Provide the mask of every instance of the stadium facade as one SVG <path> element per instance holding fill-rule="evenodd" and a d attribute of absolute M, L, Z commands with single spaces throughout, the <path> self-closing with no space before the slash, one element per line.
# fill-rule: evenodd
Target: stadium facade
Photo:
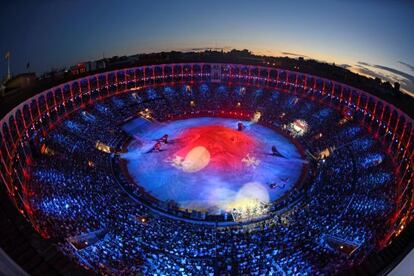
<path fill-rule="evenodd" d="M 398 108 L 373 95 L 345 84 L 303 73 L 269 67 L 238 64 L 208 63 L 182 63 L 180 64 L 163 64 L 143 66 L 94 74 L 64 83 L 46 90 L 22 102 L 1 119 L 0 140 L 0 181 L 13 205 L 30 224 L 44 237 L 49 239 L 52 235 L 42 228 L 47 228 L 39 222 L 42 218 L 31 200 L 33 190 L 31 184 L 36 174 L 34 169 L 39 153 L 47 155 L 54 148 L 45 146 L 44 141 L 62 125 L 74 115 L 98 104 L 123 95 L 129 95 L 131 101 L 136 100 L 151 89 L 158 90 L 168 87 L 178 90 L 182 87 L 198 87 L 202 84 L 207 84 L 210 90 L 217 89 L 222 84 L 230 89 L 246 87 L 246 94 L 259 87 L 271 95 L 275 90 L 289 101 L 301 101 L 332 110 L 341 118 L 346 118 L 356 126 L 361 126 L 364 130 L 364 135 L 359 138 L 372 137 L 382 148 L 380 157 L 370 154 L 375 163 L 381 163 L 383 159 L 387 159 L 391 167 L 393 193 L 391 206 L 382 221 L 388 231 L 381 233 L 377 245 L 366 248 L 339 270 L 360 264 L 367 255 L 383 250 L 392 243 L 412 221 L 414 200 L 413 165 L 414 153 L 413 138 L 413 120 Z M 343 240 L 328 231 L 318 238 L 323 239 L 320 243 L 345 256 L 352 253 L 360 246 Z M 285 259 L 274 253 L 275 263 L 267 262 L 268 266 L 274 266 L 277 272 L 296 273 L 318 271 L 311 259 L 307 261 L 312 264 L 299 264 L 296 271 L 292 264 L 284 265 Z M 101 264 L 81 254 L 74 258 L 83 266 L 95 272 L 120 273 L 122 265 L 106 263 Z M 75 251 L 84 249 L 79 244 L 86 239 L 90 241 L 108 235 L 109 230 L 101 226 L 88 231 L 94 235 L 94 239 L 82 236 L 87 230 L 77 231 L 77 235 L 70 234 L 71 244 L 78 244 Z M 169 208 L 151 205 L 151 197 L 140 198 L 135 192 L 129 192 L 138 201 L 142 199 L 149 213 L 159 212 L 174 220 L 174 216 L 187 218 L 185 214 L 163 212 Z M 194 267 L 212 267 L 211 272 L 226 271 L 226 261 L 224 256 L 221 265 L 215 266 L 216 259 L 195 264 Z M 241 112 L 227 107 L 210 116 L 242 119 Z M 233 265 L 243 260 L 232 259 L 230 272 L 235 272 L 234 267 L 238 267 L 238 272 L 254 272 L 245 264 Z M 145 272 L 189 273 L 197 271 L 176 268 L 172 265 L 171 271 L 163 269 Z M 199 117 L 207 114 L 190 109 L 186 117 Z M 144 210 L 139 217 L 144 225 L 151 222 L 151 218 L 146 216 Z M 188 220 L 205 221 L 205 216 L 192 217 L 188 215 Z M 320 127 L 321 130 L 328 127 L 331 122 L 327 119 Z M 338 268 L 327 266 L 328 270 L 321 268 L 320 272 L 325 273 Z M 158 248 L 152 248 L 149 244 L 145 251 L 160 252 Z M 245 110 L 253 114 L 260 105 Z M 311 227 L 309 231 L 302 235 L 312 235 Z M 150 96 L 146 95 L 141 98 L 152 100 Z M 262 105 L 270 104 L 264 98 Z M 145 263 L 148 258 L 144 257 L 141 261 Z M 356 182 L 363 181 L 362 175 Z M 314 176 L 319 171 L 317 165 Z M 273 215 L 266 219 L 275 219 Z M 263 247 L 272 247 L 264 243 Z M 201 98 L 195 101 L 196 106 Z M 76 254 L 64 251 L 69 255 Z M 162 117 L 166 120 L 174 118 Z M 103 147 L 110 143 L 102 143 Z M 208 259 L 208 253 L 203 258 Z M 124 116 L 129 120 L 131 116 Z"/>

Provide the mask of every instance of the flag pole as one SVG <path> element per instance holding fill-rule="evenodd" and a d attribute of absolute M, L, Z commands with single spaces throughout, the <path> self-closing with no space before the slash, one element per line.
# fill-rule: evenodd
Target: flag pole
<path fill-rule="evenodd" d="M 10 64 L 10 52 L 8 52 L 10 51 L 6 52 L 5 59 L 7 59 L 7 65 L 8 69 L 7 74 L 7 80 L 11 79 Z"/>
<path fill-rule="evenodd" d="M 10 57 L 7 59 L 8 67 L 7 80 L 11 79 L 10 64 Z"/>

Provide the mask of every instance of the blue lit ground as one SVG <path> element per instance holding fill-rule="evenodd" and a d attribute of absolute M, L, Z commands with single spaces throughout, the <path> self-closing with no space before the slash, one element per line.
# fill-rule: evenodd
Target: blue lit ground
<path fill-rule="evenodd" d="M 247 121 L 243 122 L 247 127 L 243 132 L 236 131 L 238 120 L 233 119 L 204 117 L 161 123 L 152 123 L 140 118 L 135 119 L 124 126 L 124 130 L 135 138 L 128 147 L 128 152 L 121 156 L 128 161 L 128 170 L 134 181 L 152 195 L 162 201 L 173 200 L 183 209 L 205 210 L 211 212 L 228 211 L 234 208 L 242 208 L 254 202 L 270 202 L 278 199 L 293 187 L 300 177 L 304 164 L 300 152 L 287 138 L 273 130 L 258 124 L 253 124 Z M 156 140 L 165 134 L 169 134 L 169 143 L 162 145 L 160 152 L 150 151 Z M 271 149 L 274 144 L 281 156 L 271 155 Z"/>

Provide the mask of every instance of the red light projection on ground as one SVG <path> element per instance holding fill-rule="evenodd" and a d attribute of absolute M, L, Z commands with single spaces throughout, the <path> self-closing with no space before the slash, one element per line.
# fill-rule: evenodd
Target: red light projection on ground
<path fill-rule="evenodd" d="M 254 138 L 243 132 L 217 125 L 203 126 L 190 128 L 183 132 L 174 142 L 179 144 L 179 150 L 173 154 L 172 164 L 176 167 L 191 173 L 199 171 L 207 167 L 213 169 L 221 171 L 234 171 L 241 170 L 246 167 L 246 162 L 243 162 L 249 154 L 253 152 L 258 145 Z"/>

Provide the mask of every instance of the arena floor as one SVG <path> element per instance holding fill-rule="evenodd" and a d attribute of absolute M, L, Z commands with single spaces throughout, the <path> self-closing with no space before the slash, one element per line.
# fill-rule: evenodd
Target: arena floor
<path fill-rule="evenodd" d="M 238 121 L 234 119 L 204 117 L 160 123 L 147 121 L 141 118 L 134 119 L 122 128 L 135 138 L 128 146 L 128 152 L 121 157 L 128 161 L 128 170 L 134 181 L 153 196 L 163 201 L 173 200 L 183 209 L 208 211 L 213 213 L 253 207 L 258 204 L 275 201 L 291 189 L 299 180 L 305 162 L 296 146 L 282 135 L 274 130 L 249 121 L 241 121 L 247 127 L 242 131 L 237 130 Z M 168 143 L 161 143 L 161 150 L 153 150 L 154 145 L 164 134 L 168 134 Z M 272 146 L 276 147 L 277 153 L 272 155 Z"/>

